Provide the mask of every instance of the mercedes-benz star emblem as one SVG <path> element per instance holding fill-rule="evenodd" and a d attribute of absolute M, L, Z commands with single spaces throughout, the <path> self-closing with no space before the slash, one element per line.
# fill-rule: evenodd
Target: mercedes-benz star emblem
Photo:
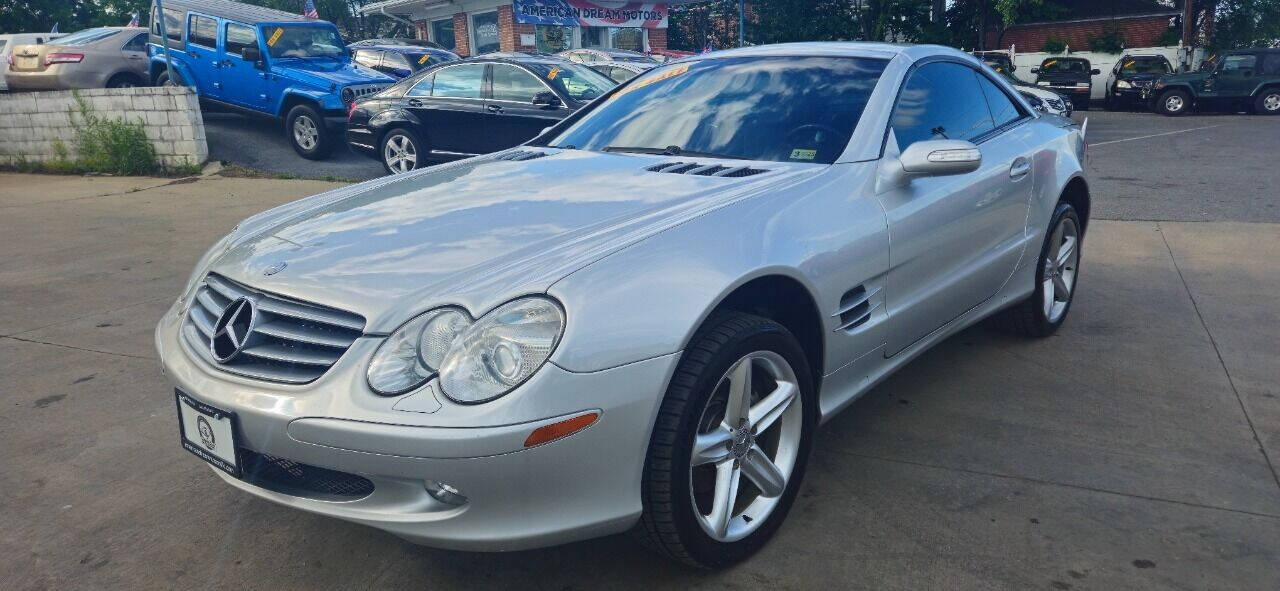
<path fill-rule="evenodd" d="M 213 334 L 210 339 L 210 349 L 213 356 L 219 363 L 226 363 L 233 359 L 241 350 L 248 339 L 256 318 L 256 309 L 254 303 L 247 298 L 241 297 L 231 302 L 224 310 L 214 325 Z"/>
<path fill-rule="evenodd" d="M 281 271 L 288 266 L 286 261 L 280 261 L 270 266 L 263 271 L 263 275 L 267 276 L 271 276 Z"/>

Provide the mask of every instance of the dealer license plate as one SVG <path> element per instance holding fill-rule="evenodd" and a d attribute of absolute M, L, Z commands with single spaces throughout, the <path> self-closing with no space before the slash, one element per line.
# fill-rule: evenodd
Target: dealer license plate
<path fill-rule="evenodd" d="M 241 474 L 236 451 L 236 418 L 234 414 L 199 401 L 181 391 L 175 391 L 177 403 L 181 445 L 188 451 L 216 467 L 238 478 Z"/>

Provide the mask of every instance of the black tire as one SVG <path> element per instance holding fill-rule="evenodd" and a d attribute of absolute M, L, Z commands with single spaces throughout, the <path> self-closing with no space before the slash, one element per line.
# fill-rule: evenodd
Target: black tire
<path fill-rule="evenodd" d="M 1067 318 L 1079 285 L 1079 272 L 1084 234 L 1077 211 L 1069 202 L 1059 202 L 1049 223 L 1044 242 L 1040 251 L 1036 267 L 1035 288 L 1032 294 L 1014 306 L 1001 312 L 996 318 L 997 323 L 1007 331 L 1024 336 L 1040 338 L 1050 336 L 1060 328 Z M 1075 246 L 1077 254 L 1071 291 L 1072 295 L 1056 321 L 1049 318 L 1043 306 L 1045 294 L 1044 280 L 1046 263 L 1054 232 L 1064 218 L 1070 219 L 1078 230 Z"/>
<path fill-rule="evenodd" d="M 169 75 L 167 71 L 161 71 L 161 73 L 157 76 L 155 86 L 185 86 L 185 83 L 180 75 L 175 72 L 174 83 L 171 84 Z"/>
<path fill-rule="evenodd" d="M 1186 114 L 1191 111 L 1192 101 L 1190 96 L 1186 91 L 1179 89 L 1170 89 L 1160 95 L 1155 104 L 1157 112 L 1167 116 L 1181 116 Z"/>
<path fill-rule="evenodd" d="M 287 141 L 301 157 L 311 160 L 321 160 L 328 157 L 334 145 L 333 133 L 327 129 L 324 119 L 313 106 L 306 104 L 299 104 L 290 109 L 285 119 L 284 131 Z M 300 125 L 302 129 L 296 129 Z M 307 141 L 308 136 L 311 140 Z"/>
<path fill-rule="evenodd" d="M 818 416 L 815 386 L 803 351 L 795 337 L 784 327 L 769 319 L 737 312 L 716 314 L 697 332 L 685 352 L 672 378 L 655 423 L 647 455 L 642 482 L 643 514 L 631 533 L 643 544 L 670 558 L 701 568 L 719 568 L 741 561 L 760 549 L 772 536 L 785 518 L 801 484 Z M 756 529 L 738 541 L 724 542 L 715 540 L 704 531 L 694 514 L 697 509 L 690 493 L 692 444 L 705 408 L 714 394 L 720 379 L 737 360 L 755 351 L 769 351 L 781 356 L 794 370 L 797 380 L 803 417 L 796 460 L 785 488 L 773 510 Z"/>
<path fill-rule="evenodd" d="M 1253 105 L 1254 114 L 1265 115 L 1271 116 L 1280 115 L 1280 88 L 1273 87 L 1262 90 L 1255 99 Z"/>
<path fill-rule="evenodd" d="M 385 133 L 379 142 L 377 155 L 387 173 L 391 175 L 405 173 L 426 166 L 426 158 L 428 154 L 427 147 L 416 132 L 406 127 L 394 127 Z M 405 170 L 395 170 L 387 158 L 387 145 L 398 137 L 403 138 L 414 151 L 415 161 L 413 166 Z"/>
<path fill-rule="evenodd" d="M 1119 102 L 1113 95 L 1108 93 L 1105 97 L 1103 106 L 1105 111 L 1116 111 L 1120 109 Z"/>
<path fill-rule="evenodd" d="M 123 73 L 119 73 L 112 76 L 107 82 L 105 88 L 128 88 L 142 86 L 141 81 L 138 77 L 131 74 Z"/>

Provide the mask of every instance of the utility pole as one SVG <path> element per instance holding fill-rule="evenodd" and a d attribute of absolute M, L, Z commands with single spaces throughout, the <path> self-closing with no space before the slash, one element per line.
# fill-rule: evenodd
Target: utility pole
<path fill-rule="evenodd" d="M 739 0 L 738 7 L 738 46 L 742 48 L 745 44 L 745 0 Z"/>
<path fill-rule="evenodd" d="M 154 17 L 157 22 L 166 65 L 166 72 L 169 82 L 176 86 L 178 83 L 172 69 L 167 33 L 165 25 L 164 10 L 162 6 L 162 0 L 155 0 L 156 9 Z"/>
<path fill-rule="evenodd" d="M 1193 32 L 1194 30 L 1195 13 L 1194 8 L 1194 0 L 1183 0 L 1183 19 L 1182 42 L 1183 46 L 1189 49 L 1195 45 Z"/>

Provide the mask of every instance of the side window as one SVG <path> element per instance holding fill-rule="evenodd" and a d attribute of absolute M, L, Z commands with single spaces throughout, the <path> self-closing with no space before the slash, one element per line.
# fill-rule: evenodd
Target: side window
<path fill-rule="evenodd" d="M 403 54 L 388 52 L 383 54 L 383 66 L 405 70 L 411 70 L 410 64 Z"/>
<path fill-rule="evenodd" d="M 408 96 L 432 96 L 433 82 L 436 75 L 432 74 L 424 77 L 419 81 L 405 94 Z"/>
<path fill-rule="evenodd" d="M 970 140 L 994 127 L 984 96 L 972 69 L 962 65 L 945 62 L 924 64 L 913 73 L 902 88 L 891 122 L 900 150 L 916 142 L 933 139 L 953 139 Z"/>
<path fill-rule="evenodd" d="M 188 43 L 203 46 L 209 48 L 216 48 L 217 23 L 214 19 L 198 15 L 190 15 L 188 22 Z"/>
<path fill-rule="evenodd" d="M 227 54 L 242 56 L 245 48 L 259 48 L 257 40 L 256 28 L 236 23 L 227 23 L 225 31 L 225 50 Z"/>
<path fill-rule="evenodd" d="M 372 68 L 380 67 L 380 56 L 381 52 L 370 50 L 357 50 L 355 53 L 354 60 L 360 65 Z"/>
<path fill-rule="evenodd" d="M 182 12 L 175 9 L 164 9 L 164 23 L 165 31 L 169 40 L 176 41 L 181 41 L 183 37 Z M 159 34 L 158 27 L 156 33 Z"/>
<path fill-rule="evenodd" d="M 1264 55 L 1263 59 L 1262 74 L 1274 76 L 1280 75 L 1280 52 L 1272 52 Z"/>
<path fill-rule="evenodd" d="M 1225 57 L 1222 64 L 1222 71 L 1227 72 L 1233 72 L 1247 70 L 1251 71 L 1255 69 L 1256 61 L 1256 56 L 1251 54 L 1240 54 L 1238 55 L 1230 55 Z"/>
<path fill-rule="evenodd" d="M 148 34 L 146 33 L 141 33 L 136 35 L 131 39 L 122 47 L 122 51 L 145 52 Z"/>
<path fill-rule="evenodd" d="M 481 98 L 481 93 L 485 64 L 467 64 L 442 69 L 436 73 L 431 96 L 440 97 L 463 98 Z"/>
<path fill-rule="evenodd" d="M 624 68 L 618 67 L 613 67 L 609 76 L 615 81 L 620 83 L 625 82 L 638 74 Z"/>
<path fill-rule="evenodd" d="M 549 90 L 546 86 L 540 82 L 531 74 L 524 70 L 514 66 L 503 64 L 494 64 L 492 71 L 492 99 L 519 102 L 531 102 L 535 94 Z"/>
<path fill-rule="evenodd" d="M 989 79 L 979 73 L 975 73 L 986 99 L 994 124 L 997 128 L 1017 120 L 1022 116 L 1012 100 Z"/>

